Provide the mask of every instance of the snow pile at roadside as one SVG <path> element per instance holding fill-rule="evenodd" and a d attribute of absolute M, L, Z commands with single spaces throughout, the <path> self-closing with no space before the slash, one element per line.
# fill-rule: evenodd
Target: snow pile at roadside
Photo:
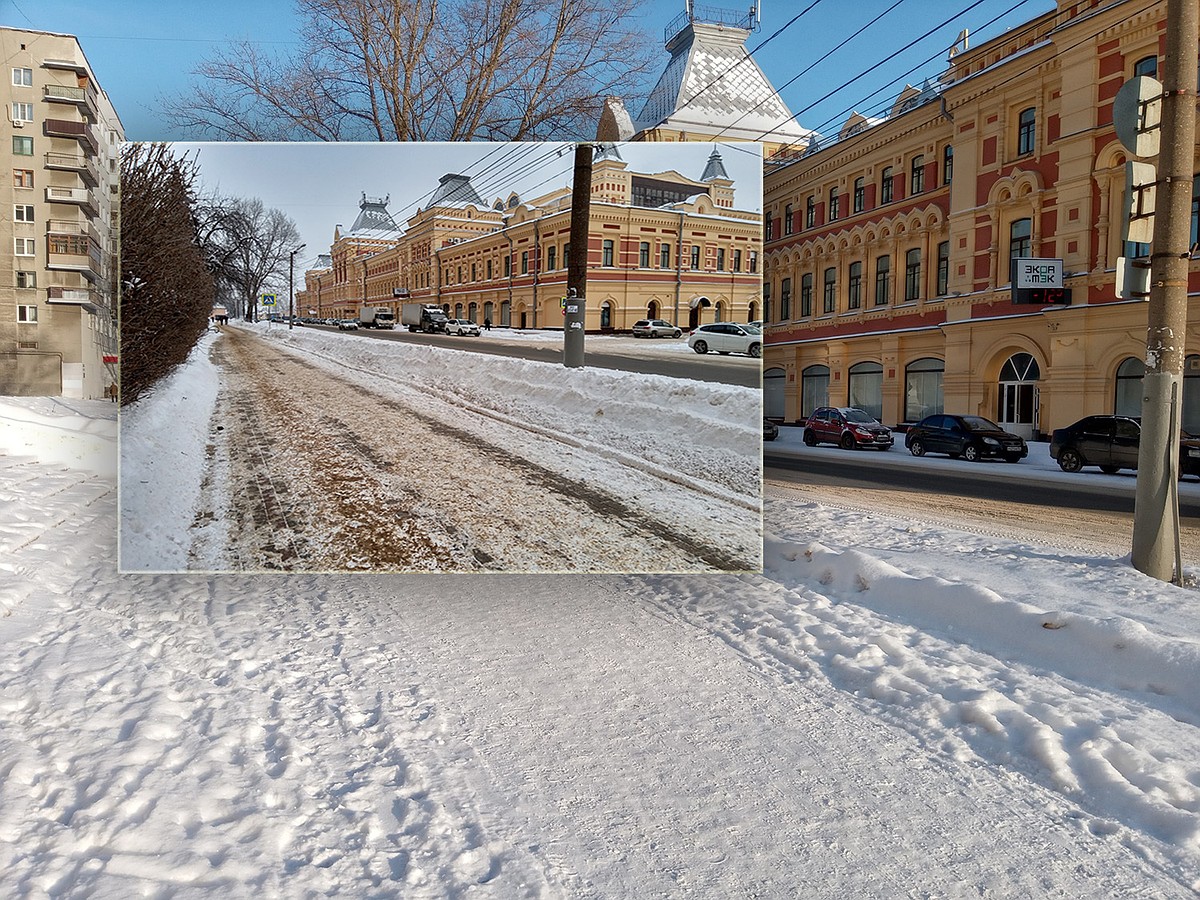
<path fill-rule="evenodd" d="M 209 358 L 210 347 L 221 337 L 216 332 L 207 332 L 193 349 L 187 360 L 144 396 L 121 412 L 121 490 L 120 547 L 122 569 L 137 571 L 154 568 L 186 570 L 192 525 L 207 460 L 204 450 L 210 439 L 209 426 L 219 387 L 216 370 Z"/>
<path fill-rule="evenodd" d="M 2 397 L 0 401 L 0 453 L 35 456 L 43 463 L 57 463 L 102 475 L 116 475 L 117 405 L 109 401 L 74 400 L 60 397 Z"/>
<path fill-rule="evenodd" d="M 303 329 L 287 330 L 259 325 L 258 334 L 306 356 L 313 364 L 324 365 L 342 374 L 355 369 L 359 377 L 390 381 L 398 387 L 439 397 L 467 409 L 511 417 L 524 423 L 543 423 L 561 434 L 658 461 L 663 469 L 692 474 L 739 493 L 761 481 L 761 455 L 747 452 L 761 443 L 762 392 L 756 389 L 660 376 L 591 368 L 570 369 L 557 364 L 443 350 L 439 348 Z"/>

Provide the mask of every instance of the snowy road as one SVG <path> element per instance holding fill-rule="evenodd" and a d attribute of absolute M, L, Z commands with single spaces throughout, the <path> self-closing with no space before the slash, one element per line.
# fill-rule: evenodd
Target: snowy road
<path fill-rule="evenodd" d="M 732 444 L 726 453 L 686 431 L 671 452 L 678 460 L 664 456 L 661 438 L 641 451 L 627 433 L 584 432 L 566 411 L 513 415 L 495 408 L 495 397 L 462 398 L 446 391 L 465 355 L 310 331 L 295 336 L 302 346 L 262 338 L 249 330 L 228 327 L 211 348 L 220 386 L 204 453 L 207 463 L 185 568 L 194 571 L 679 572 L 752 570 L 762 563 L 756 474 L 761 470 L 752 407 L 727 427 Z M 402 359 L 413 355 L 442 361 L 424 371 L 419 381 L 398 376 L 382 361 L 344 363 L 347 346 Z M 694 479 L 674 467 L 687 462 L 689 441 L 696 458 L 730 467 Z M 671 414 L 686 424 L 686 411 L 646 409 L 665 424 Z M 604 417 L 606 398 L 582 416 Z M 480 370 L 508 364 L 481 357 Z M 129 463 L 131 481 L 139 476 L 139 463 Z M 652 431 L 654 420 L 634 427 Z"/>

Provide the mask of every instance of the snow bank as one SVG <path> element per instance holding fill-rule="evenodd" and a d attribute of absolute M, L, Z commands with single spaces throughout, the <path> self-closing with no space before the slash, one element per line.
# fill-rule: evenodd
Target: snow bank
<path fill-rule="evenodd" d="M 30 455 L 47 464 L 59 464 L 100 475 L 115 476 L 117 469 L 117 405 L 108 401 L 75 400 L 57 397 L 2 397 L 0 401 L 0 452 L 12 455 Z"/>

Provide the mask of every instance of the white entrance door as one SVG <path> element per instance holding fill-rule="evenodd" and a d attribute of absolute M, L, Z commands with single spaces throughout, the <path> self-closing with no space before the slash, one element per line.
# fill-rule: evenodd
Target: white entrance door
<path fill-rule="evenodd" d="M 1011 357 L 1005 364 L 1001 372 L 999 388 L 999 423 L 1003 428 L 1028 440 L 1032 440 L 1037 425 L 1039 398 L 1038 381 L 1040 377 L 1040 370 L 1035 359 L 1030 354 L 1018 353 Z"/>

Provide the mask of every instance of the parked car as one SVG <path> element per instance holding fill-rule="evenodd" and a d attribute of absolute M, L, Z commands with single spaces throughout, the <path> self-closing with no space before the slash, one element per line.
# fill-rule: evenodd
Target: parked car
<path fill-rule="evenodd" d="M 448 319 L 446 325 L 446 334 L 480 336 L 481 332 L 480 327 L 475 323 L 468 319 Z"/>
<path fill-rule="evenodd" d="M 764 417 L 763 424 L 763 439 L 766 441 L 774 441 L 779 436 L 779 426 L 773 421 Z"/>
<path fill-rule="evenodd" d="M 1095 415 L 1086 417 L 1065 428 L 1052 431 L 1049 453 L 1064 472 L 1078 472 L 1085 466 L 1095 466 L 1107 474 L 1114 474 L 1122 469 L 1137 470 L 1140 439 L 1140 418 L 1110 415 Z M 1200 438 L 1184 433 L 1180 441 L 1179 474 L 1200 476 Z"/>
<path fill-rule="evenodd" d="M 822 407 L 813 411 L 806 422 L 803 438 L 806 445 L 815 446 L 821 443 L 834 443 L 848 450 L 866 447 L 888 450 L 893 446 L 894 438 L 889 429 L 863 410 L 851 407 L 840 408 Z"/>
<path fill-rule="evenodd" d="M 1017 462 L 1028 455 L 1028 446 L 1023 438 L 1003 430 L 999 425 L 981 416 L 936 414 L 924 418 L 905 433 L 905 445 L 914 456 L 924 456 L 927 452 L 944 453 L 953 458 L 961 457 L 972 462 L 991 457 L 998 457 L 1010 462 Z"/>
<path fill-rule="evenodd" d="M 688 335 L 688 346 L 698 353 L 705 354 L 711 350 L 722 354 L 735 353 L 744 353 L 755 358 L 760 358 L 762 354 L 762 335 L 759 330 L 731 323 L 713 323 L 699 326 Z"/>
<path fill-rule="evenodd" d="M 339 330 L 359 330 L 359 322 L 354 319 L 345 319 L 338 322 L 338 326 Z"/>
<path fill-rule="evenodd" d="M 635 322 L 632 328 L 633 337 L 663 337 L 678 338 L 682 336 L 682 330 L 664 320 L 658 319 L 645 319 Z"/>

